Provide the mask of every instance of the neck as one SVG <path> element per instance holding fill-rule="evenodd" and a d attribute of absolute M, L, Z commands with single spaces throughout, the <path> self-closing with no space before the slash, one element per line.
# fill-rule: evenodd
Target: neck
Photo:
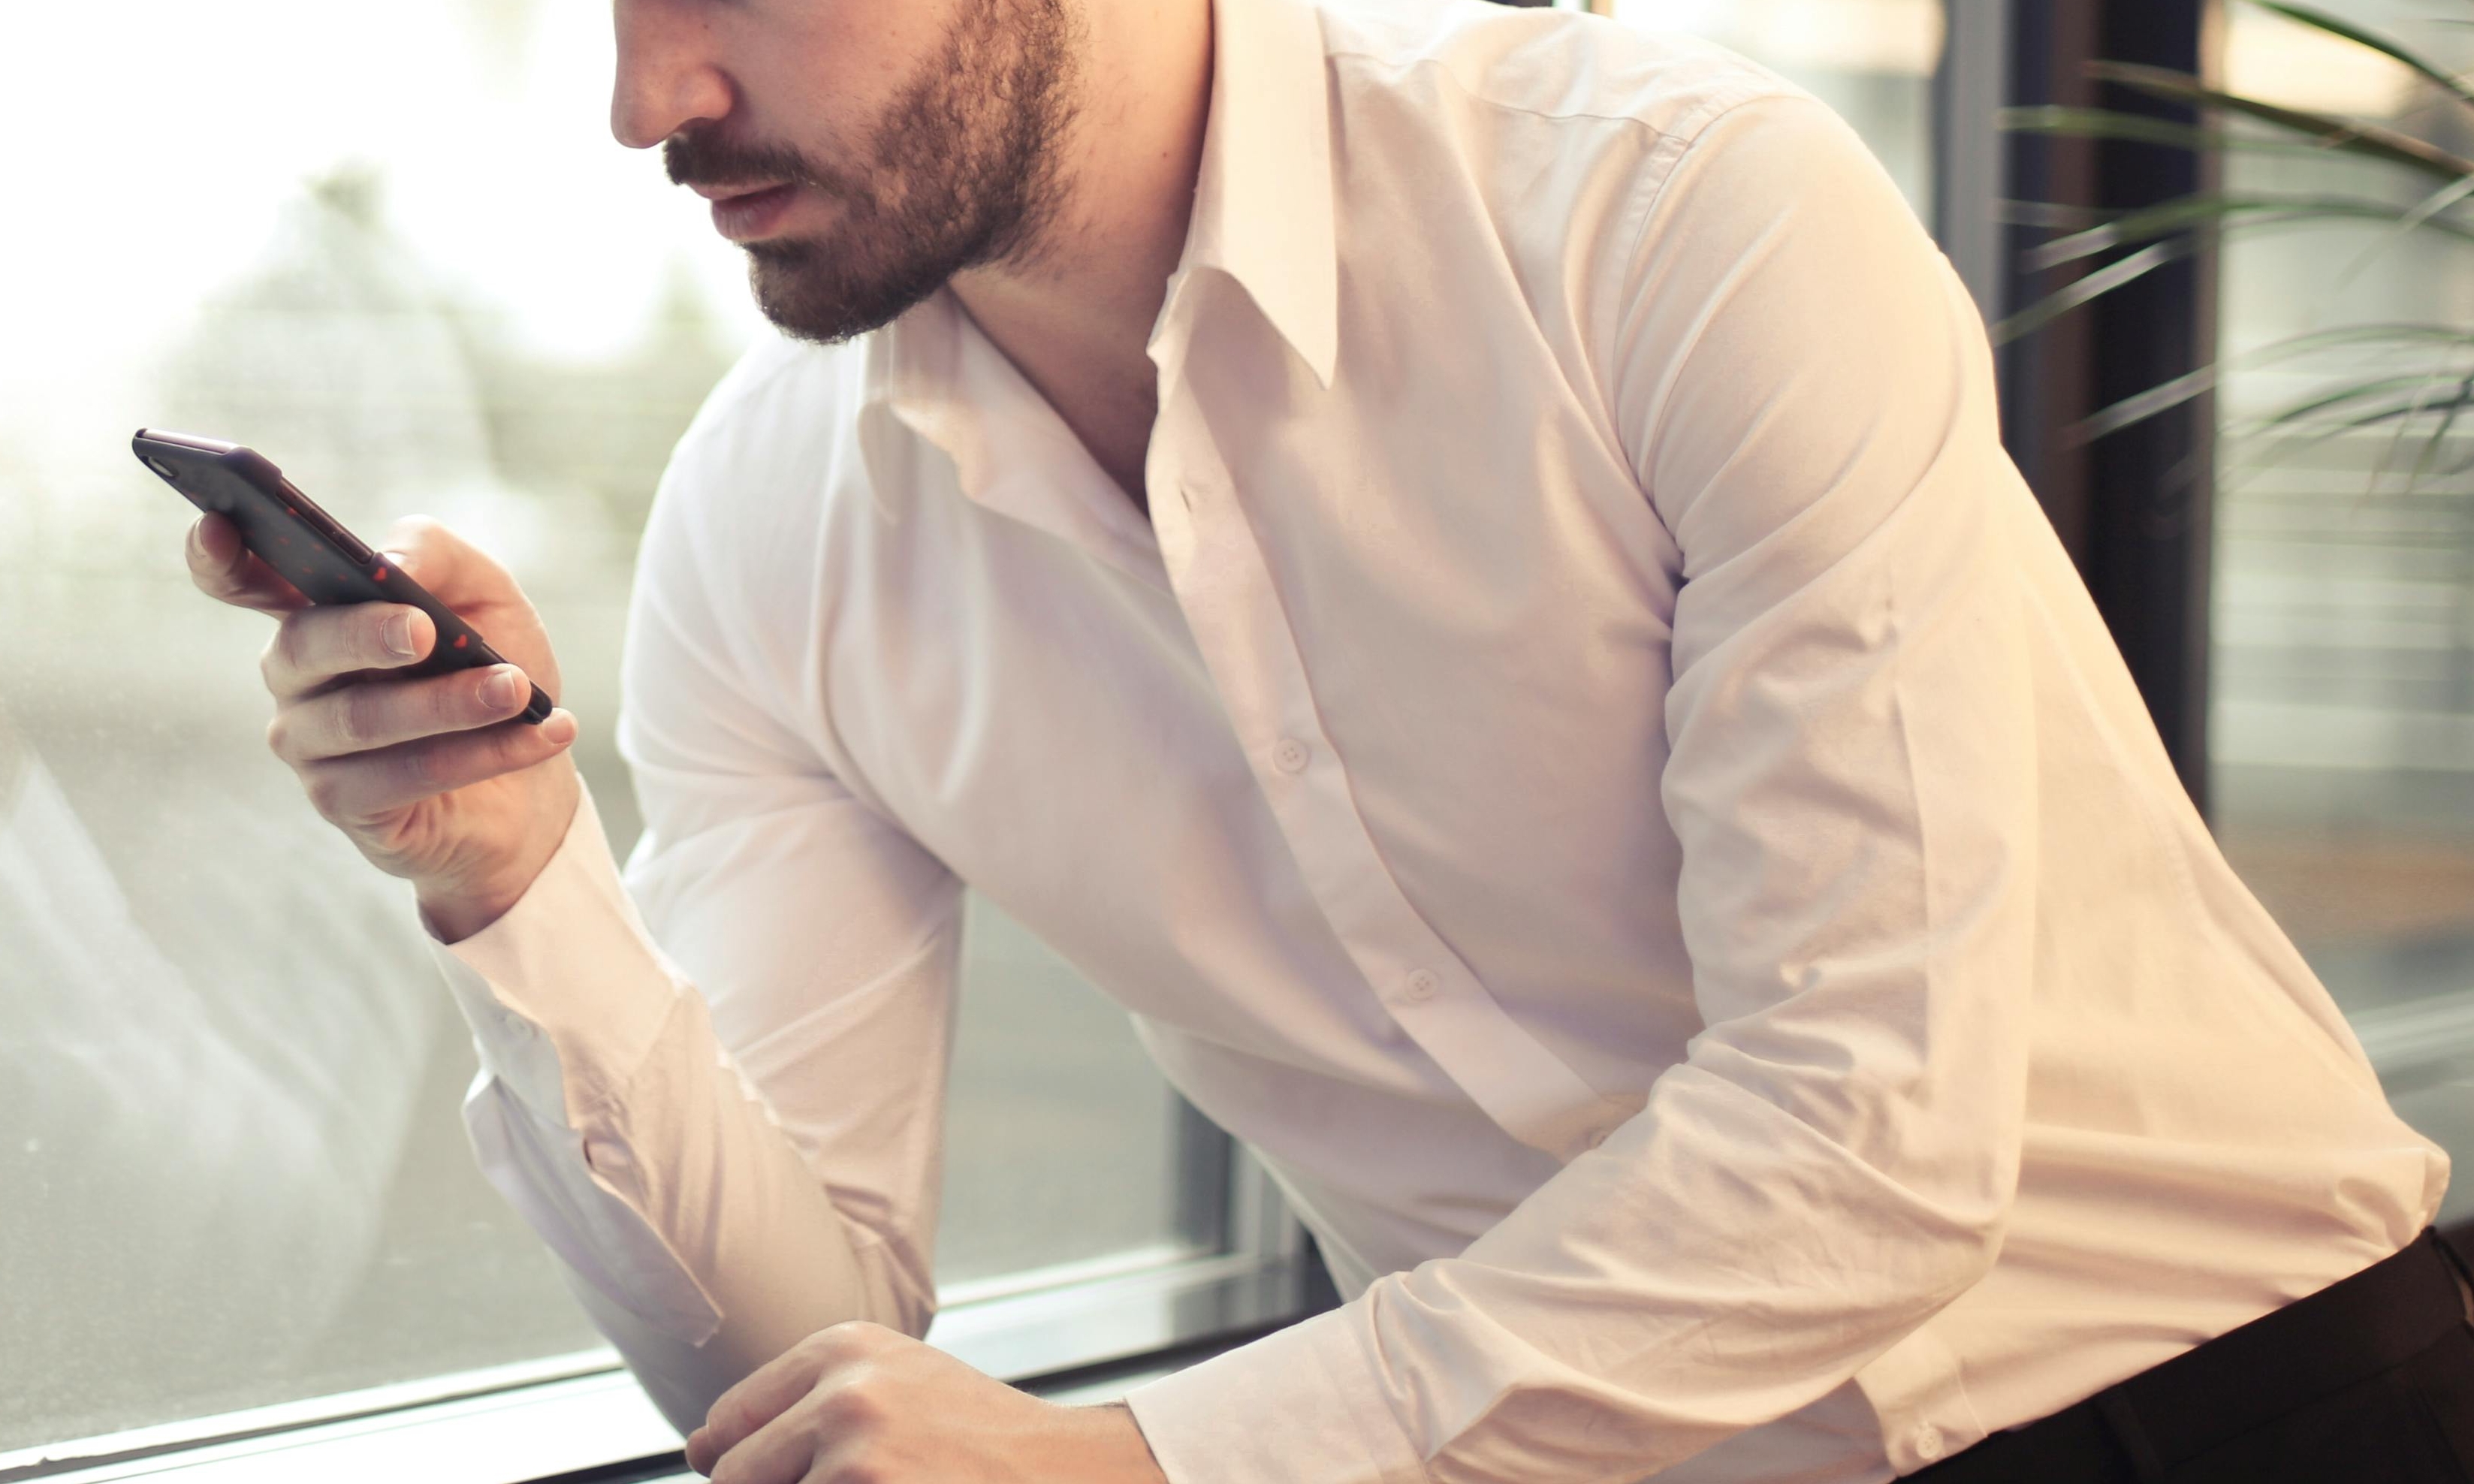
<path fill-rule="evenodd" d="M 982 330 L 1050 401 L 1101 465 L 1139 503 L 1144 501 L 1141 468 L 1157 404 L 1147 344 L 1184 246 L 1201 162 L 1212 79 L 1211 0 L 1085 0 L 1078 110 L 1063 138 L 1058 199 L 1038 240 L 1008 260 L 957 274 L 950 286 Z"/>

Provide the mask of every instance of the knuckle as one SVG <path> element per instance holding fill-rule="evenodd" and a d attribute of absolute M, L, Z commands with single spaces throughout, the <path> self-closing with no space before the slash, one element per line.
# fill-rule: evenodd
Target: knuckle
<path fill-rule="evenodd" d="M 443 677 L 429 687 L 426 696 L 427 718 L 433 730 L 440 732 L 470 730 L 487 717 L 487 708 L 478 701 L 476 687 L 452 677 Z"/>
<path fill-rule="evenodd" d="M 289 749 L 291 727 L 288 711 L 279 711 L 269 720 L 265 730 L 265 738 L 268 748 L 277 756 L 289 762 L 292 756 Z"/>
<path fill-rule="evenodd" d="M 812 1332 L 798 1343 L 796 1348 L 807 1356 L 821 1362 L 829 1363 L 841 1353 L 841 1342 L 838 1336 L 839 1325 Z"/>
<path fill-rule="evenodd" d="M 820 1357 L 830 1353 L 836 1345 L 836 1335 L 839 1326 L 836 1326 L 813 1331 L 796 1343 L 796 1349 L 804 1353 Z"/>
<path fill-rule="evenodd" d="M 288 615 L 279 621 L 266 647 L 265 658 L 271 684 L 284 676 L 304 677 L 310 669 L 313 660 L 312 625 L 320 618 L 316 609 L 307 609 Z"/>
<path fill-rule="evenodd" d="M 716 1403 L 708 1417 L 708 1423 L 719 1436 L 742 1438 L 756 1429 L 764 1420 L 757 1415 L 752 1403 L 744 1398 L 726 1398 Z"/>
<path fill-rule="evenodd" d="M 872 1433 L 887 1420 L 885 1400 L 879 1386 L 863 1374 L 838 1382 L 819 1397 L 817 1406 L 820 1417 L 830 1422 L 834 1430 L 846 1435 L 866 1435 Z"/>
<path fill-rule="evenodd" d="M 443 745 L 430 744 L 412 746 L 404 750 L 400 766 L 406 781 L 424 796 L 444 791 L 449 785 L 451 768 L 449 749 Z"/>
<path fill-rule="evenodd" d="M 338 751 L 347 753 L 364 750 L 371 745 L 376 736 L 371 709 L 371 687 L 364 685 L 348 686 L 334 694 L 330 706 L 330 724 Z"/>
<path fill-rule="evenodd" d="M 324 817 L 332 820 L 338 817 L 342 810 L 344 780 L 341 769 L 331 766 L 313 766 L 303 769 L 304 790 L 313 808 Z"/>

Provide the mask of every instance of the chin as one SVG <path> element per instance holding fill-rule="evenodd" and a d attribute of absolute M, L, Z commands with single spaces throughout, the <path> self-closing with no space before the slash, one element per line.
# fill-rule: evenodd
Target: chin
<path fill-rule="evenodd" d="M 849 266 L 857 255 L 845 244 L 805 236 L 750 244 L 750 283 L 758 308 L 772 325 L 792 338 L 832 345 L 884 327 L 933 293 L 951 274 L 929 262 L 894 263 L 875 272 L 854 273 Z"/>

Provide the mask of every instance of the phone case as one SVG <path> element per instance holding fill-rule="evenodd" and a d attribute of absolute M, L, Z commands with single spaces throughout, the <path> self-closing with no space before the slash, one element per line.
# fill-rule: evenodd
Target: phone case
<path fill-rule="evenodd" d="M 287 480 L 272 462 L 251 449 L 229 442 L 154 429 L 139 429 L 132 443 L 137 457 L 201 511 L 213 511 L 233 522 L 245 545 L 316 604 L 348 604 L 381 600 L 418 606 L 433 620 L 437 640 L 430 653 L 399 672 L 418 676 L 506 663 L 469 624 L 412 579 L 384 561 Z M 522 718 L 534 725 L 547 719 L 555 702 L 536 683 Z"/>

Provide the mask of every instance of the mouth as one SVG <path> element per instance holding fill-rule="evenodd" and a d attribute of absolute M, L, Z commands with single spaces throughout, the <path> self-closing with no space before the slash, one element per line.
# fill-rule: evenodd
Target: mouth
<path fill-rule="evenodd" d="M 795 183 L 788 182 L 750 188 L 742 185 L 691 187 L 712 203 L 711 210 L 716 229 L 724 238 L 741 243 L 757 240 L 771 233 L 796 199 L 800 189 Z"/>

